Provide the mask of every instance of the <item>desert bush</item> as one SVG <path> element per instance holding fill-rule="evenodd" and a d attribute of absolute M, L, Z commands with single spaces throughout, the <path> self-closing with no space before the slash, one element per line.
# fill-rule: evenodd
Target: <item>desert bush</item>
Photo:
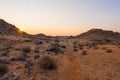
<path fill-rule="evenodd" d="M 112 49 L 107 49 L 106 52 L 108 53 L 112 53 Z"/>
<path fill-rule="evenodd" d="M 23 56 L 19 56 L 14 59 L 17 61 L 26 61 L 27 59 Z"/>
<path fill-rule="evenodd" d="M 102 39 L 92 39 L 91 42 L 92 40 L 94 44 L 92 45 L 95 46 L 98 44 L 104 44 L 106 42 Z"/>
<path fill-rule="evenodd" d="M 66 49 L 66 47 L 67 46 L 63 45 L 60 47 Z"/>
<path fill-rule="evenodd" d="M 38 63 L 40 68 L 46 70 L 53 70 L 57 68 L 56 60 L 55 59 L 48 56 L 45 56 L 41 58 L 39 62 L 40 63 Z"/>
<path fill-rule="evenodd" d="M 104 50 L 108 49 L 105 47 L 100 48 L 103 50 Z"/>
<path fill-rule="evenodd" d="M 39 53 L 39 50 L 35 49 L 34 51 L 35 53 Z"/>
<path fill-rule="evenodd" d="M 61 52 L 60 48 L 56 47 L 51 47 L 51 48 L 46 51 L 48 51 L 52 52 L 57 53 Z"/>
<path fill-rule="evenodd" d="M 78 49 L 83 50 L 83 47 L 81 46 L 78 47 L 80 48 Z"/>
<path fill-rule="evenodd" d="M 46 40 L 47 43 L 50 41 Z"/>
<path fill-rule="evenodd" d="M 63 53 L 61 50 L 61 46 L 58 44 L 53 44 L 52 43 L 51 48 L 47 49 L 48 52 L 52 52 L 58 54 L 59 53 Z"/>
<path fill-rule="evenodd" d="M 7 56 L 8 54 L 7 50 L 6 52 L 1 53 L 0 56 Z"/>
<path fill-rule="evenodd" d="M 41 56 L 37 53 L 34 54 L 34 59 L 36 59 L 40 57 Z"/>
<path fill-rule="evenodd" d="M 74 43 L 73 48 L 74 48 L 74 52 L 77 52 L 79 50 L 78 47 L 77 43 Z"/>
<path fill-rule="evenodd" d="M 92 48 L 96 49 L 95 50 L 100 48 L 97 46 L 96 46 Z"/>
<path fill-rule="evenodd" d="M 76 48 L 74 48 L 74 52 L 77 52 L 79 50 Z"/>
<path fill-rule="evenodd" d="M 25 57 L 21 55 L 19 56 L 18 56 L 10 58 L 10 61 L 26 61 L 27 60 L 26 57 Z"/>
<path fill-rule="evenodd" d="M 82 53 L 82 55 L 87 55 L 87 51 L 85 50 L 83 50 Z"/>
<path fill-rule="evenodd" d="M 0 64 L 9 64 L 10 62 L 6 59 L 0 59 Z"/>
<path fill-rule="evenodd" d="M 39 51 L 40 47 L 38 46 L 36 46 L 34 50 L 35 53 L 39 53 Z"/>
<path fill-rule="evenodd" d="M 23 52 L 28 53 L 32 50 L 31 49 L 28 45 L 27 47 L 23 47 L 22 50 Z"/>
<path fill-rule="evenodd" d="M 56 43 L 60 42 L 59 39 L 55 39 L 55 42 L 58 42 Z"/>
<path fill-rule="evenodd" d="M 41 41 L 35 41 L 36 46 L 37 45 L 40 45 L 44 43 Z"/>
<path fill-rule="evenodd" d="M 8 69 L 8 67 L 4 65 L 0 65 L 0 76 L 2 76 L 7 73 Z"/>
<path fill-rule="evenodd" d="M 93 47 L 89 44 L 87 47 L 87 49 L 89 49 Z"/>
<path fill-rule="evenodd" d="M 15 48 L 16 51 L 20 51 L 22 49 L 19 48 Z"/>
<path fill-rule="evenodd" d="M 117 45 L 120 46 L 120 42 L 118 42 Z"/>
<path fill-rule="evenodd" d="M 110 43 L 112 41 L 109 39 L 105 38 L 102 40 L 106 42 L 104 43 Z"/>

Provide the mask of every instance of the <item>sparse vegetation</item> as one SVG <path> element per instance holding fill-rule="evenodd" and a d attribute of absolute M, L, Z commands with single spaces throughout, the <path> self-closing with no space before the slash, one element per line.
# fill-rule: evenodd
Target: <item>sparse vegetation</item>
<path fill-rule="evenodd" d="M 77 52 L 79 50 L 76 48 L 74 48 L 74 52 Z"/>
<path fill-rule="evenodd" d="M 111 40 L 107 38 L 103 38 L 103 41 L 107 42 L 105 43 L 110 43 L 111 41 Z"/>
<path fill-rule="evenodd" d="M 23 47 L 22 50 L 23 52 L 28 53 L 32 50 L 31 49 L 28 45 L 27 47 Z"/>
<path fill-rule="evenodd" d="M 63 45 L 60 47 L 66 49 L 66 47 L 67 46 Z"/>
<path fill-rule="evenodd" d="M 26 57 L 25 57 L 21 55 L 19 56 L 18 56 L 10 58 L 10 61 L 26 61 L 27 60 Z"/>
<path fill-rule="evenodd" d="M 61 46 L 58 44 L 53 44 L 52 43 L 51 48 L 47 49 L 48 52 L 52 52 L 56 54 L 61 53 L 63 53 L 62 49 L 61 51 Z"/>
<path fill-rule="evenodd" d="M 82 53 L 82 55 L 88 55 L 86 50 L 83 50 Z"/>
<path fill-rule="evenodd" d="M 2 53 L 1 52 L 0 56 L 7 56 L 8 54 L 8 52 L 6 51 Z"/>
<path fill-rule="evenodd" d="M 112 53 L 113 52 L 112 49 L 107 49 L 106 52 L 108 53 Z"/>
<path fill-rule="evenodd" d="M 105 47 L 100 48 L 103 50 L 104 50 L 108 49 Z"/>
<path fill-rule="evenodd" d="M 60 49 L 59 47 L 51 47 L 51 48 L 46 51 L 48 51 L 53 52 L 57 54 L 62 51 Z"/>
<path fill-rule="evenodd" d="M 79 47 L 77 43 L 78 42 L 74 42 L 73 44 L 74 52 L 77 52 L 79 49 Z"/>
<path fill-rule="evenodd" d="M 20 51 L 22 49 L 19 48 L 15 48 L 16 51 Z"/>
<path fill-rule="evenodd" d="M 2 76 L 7 73 L 8 69 L 9 68 L 5 65 L 0 65 L 0 76 Z"/>
<path fill-rule="evenodd" d="M 119 72 L 120 66 L 120 62 L 119 60 L 120 56 L 119 51 L 120 53 L 120 33 L 109 31 L 104 30 L 96 29 L 83 33 L 79 35 L 70 37 L 68 36 L 52 36 L 41 34 L 35 35 L 31 35 L 27 33 L 24 33 L 23 31 L 19 33 L 17 28 L 16 28 L 10 24 L 0 20 L 0 80 L 52 80 L 99 80 L 97 79 L 104 80 L 119 80 L 118 75 L 119 77 L 120 71 Z"/>
<path fill-rule="evenodd" d="M 97 46 L 93 47 L 95 50 L 100 49 L 98 48 L 100 47 Z"/>
<path fill-rule="evenodd" d="M 39 50 L 35 49 L 34 51 L 35 53 L 39 53 Z"/>
<path fill-rule="evenodd" d="M 36 45 L 40 45 L 44 43 L 41 41 L 36 41 L 35 43 Z"/>
<path fill-rule="evenodd" d="M 50 57 L 51 56 L 45 56 L 41 58 L 38 64 L 41 69 L 48 70 L 53 70 L 57 68 L 56 60 L 55 59 Z"/>
<path fill-rule="evenodd" d="M 9 64 L 9 61 L 6 59 L 0 59 L 0 64 Z"/>
<path fill-rule="evenodd" d="M 81 50 L 83 50 L 83 47 L 81 46 L 78 48 Z"/>
<path fill-rule="evenodd" d="M 37 53 L 34 54 L 34 59 L 36 59 L 40 57 L 41 56 Z"/>

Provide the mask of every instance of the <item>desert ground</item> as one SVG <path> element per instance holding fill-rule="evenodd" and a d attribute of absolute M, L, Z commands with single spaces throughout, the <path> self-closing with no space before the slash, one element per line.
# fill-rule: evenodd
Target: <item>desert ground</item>
<path fill-rule="evenodd" d="M 83 40 L 71 39 L 51 38 L 41 37 L 37 39 L 28 38 L 22 37 L 10 36 L 4 35 L 0 35 L 0 65 L 3 65 L 8 66 L 8 71 L 3 76 L 2 74 L 1 80 L 119 80 L 120 78 L 120 43 L 109 43 L 101 44 L 99 43 L 95 44 L 89 41 L 85 40 L 87 42 L 82 42 Z M 50 56 L 48 57 L 53 58 L 56 60 L 57 68 L 52 70 L 47 69 L 45 70 L 40 68 L 39 64 L 39 60 L 45 56 Z M 25 48 L 30 49 L 30 50 L 26 51 L 22 50 Z M 29 67 L 26 67 L 26 65 L 29 65 Z M 55 49 L 50 49 L 53 48 Z"/>
<path fill-rule="evenodd" d="M 0 21 L 0 26 L 1 30 L 0 35 L 0 80 L 120 80 L 120 41 L 119 33 L 115 33 L 110 31 L 96 30 L 89 31 L 83 34 L 81 38 L 80 36 L 74 37 L 60 37 L 58 36 L 54 37 L 50 36 L 46 36 L 42 34 L 36 35 L 29 35 L 25 33 L 17 33 L 21 35 L 16 35 L 17 29 L 12 29 L 15 27 L 14 26 L 3 21 Z M 107 38 L 100 38 L 104 36 Z M 93 39 L 95 36 L 96 35 L 96 39 Z M 12 32 L 9 30 L 13 30 Z M 91 36 L 87 36 L 90 35 L 91 33 Z"/>

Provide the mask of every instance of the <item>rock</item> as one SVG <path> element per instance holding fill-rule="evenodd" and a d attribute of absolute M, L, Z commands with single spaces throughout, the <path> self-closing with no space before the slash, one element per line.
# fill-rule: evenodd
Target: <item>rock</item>
<path fill-rule="evenodd" d="M 0 79 L 1 80 L 9 80 L 9 79 L 8 75 L 3 75 Z"/>
<path fill-rule="evenodd" d="M 13 80 L 15 80 L 19 79 L 20 75 L 19 73 L 14 72 L 13 75 Z"/>
<path fill-rule="evenodd" d="M 20 65 L 16 65 L 15 68 L 16 69 L 20 69 L 22 67 Z"/>
<path fill-rule="evenodd" d="M 32 78 L 31 76 L 30 80 L 34 80 L 33 76 Z"/>
<path fill-rule="evenodd" d="M 38 53 L 37 52 L 34 56 L 34 59 L 36 59 L 40 57 Z"/>

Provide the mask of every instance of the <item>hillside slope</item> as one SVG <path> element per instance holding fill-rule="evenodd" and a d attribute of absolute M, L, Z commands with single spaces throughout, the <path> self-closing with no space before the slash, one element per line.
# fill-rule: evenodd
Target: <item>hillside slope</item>
<path fill-rule="evenodd" d="M 120 33 L 106 30 L 98 29 L 92 29 L 86 32 L 76 36 L 75 38 L 79 38 L 92 39 L 104 39 L 107 38 L 105 39 L 116 40 L 120 40 Z"/>
<path fill-rule="evenodd" d="M 23 32 L 19 32 L 19 29 L 15 26 L 11 24 L 10 24 L 2 19 L 0 19 L 0 34 L 7 35 L 22 35 L 20 34 L 25 35 L 27 35 L 27 33 Z"/>

